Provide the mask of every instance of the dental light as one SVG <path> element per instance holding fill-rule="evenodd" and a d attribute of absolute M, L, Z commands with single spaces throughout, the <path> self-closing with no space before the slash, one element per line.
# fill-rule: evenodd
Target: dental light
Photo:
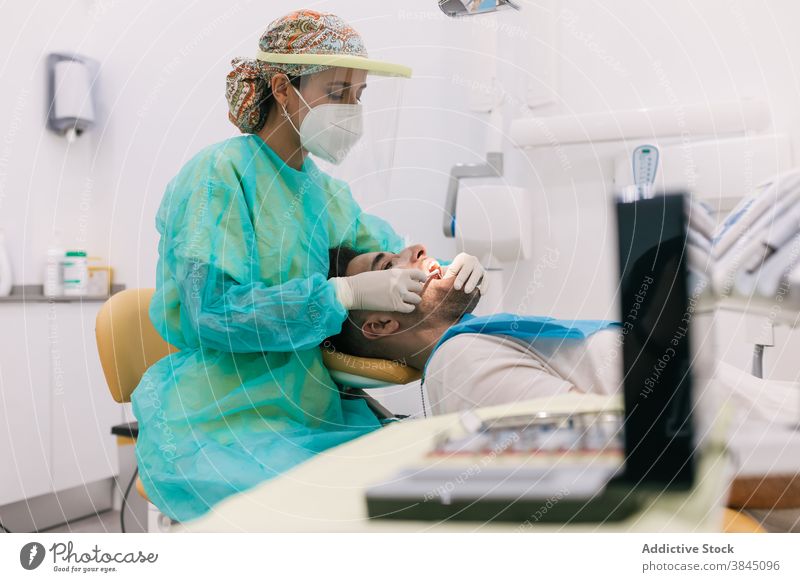
<path fill-rule="evenodd" d="M 501 9 L 512 8 L 519 11 L 521 7 L 511 0 L 483 0 L 479 1 L 471 0 L 439 0 L 438 4 L 440 9 L 449 17 L 457 17 L 479 15 L 494 12 Z"/>

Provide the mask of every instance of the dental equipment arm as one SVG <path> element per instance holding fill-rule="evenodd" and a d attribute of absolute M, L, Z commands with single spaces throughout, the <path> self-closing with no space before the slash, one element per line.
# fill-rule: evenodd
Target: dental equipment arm
<path fill-rule="evenodd" d="M 800 171 L 794 170 L 780 175 L 758 187 L 752 196 L 743 200 L 720 226 L 713 239 L 712 258 L 713 288 L 720 297 L 730 296 L 721 305 L 726 308 L 762 317 L 757 320 L 749 320 L 747 332 L 748 341 L 754 344 L 752 375 L 763 378 L 763 362 L 764 346 L 774 346 L 773 328 L 780 313 L 780 320 L 795 326 L 800 308 L 800 199 Z"/>

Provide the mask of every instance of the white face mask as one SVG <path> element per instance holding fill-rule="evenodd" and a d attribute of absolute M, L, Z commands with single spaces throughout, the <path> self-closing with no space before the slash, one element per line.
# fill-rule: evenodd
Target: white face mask
<path fill-rule="evenodd" d="M 361 137 L 363 132 L 362 113 L 362 106 L 358 104 L 349 104 L 327 103 L 311 107 L 295 87 L 295 90 L 305 106 L 309 109 L 303 120 L 298 131 L 284 107 L 284 114 L 299 136 L 302 147 L 322 159 L 337 165 L 342 162 L 350 150 Z"/>

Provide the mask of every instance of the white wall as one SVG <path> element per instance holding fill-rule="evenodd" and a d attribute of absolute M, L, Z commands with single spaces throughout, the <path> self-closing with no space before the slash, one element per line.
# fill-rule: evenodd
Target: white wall
<path fill-rule="evenodd" d="M 682 105 L 760 97 L 771 106 L 775 130 L 790 134 L 796 150 L 800 132 L 800 86 L 798 82 L 800 40 L 794 27 L 800 16 L 800 5 L 790 0 L 771 1 L 730 0 L 654 2 L 562 0 L 526 2 L 528 9 L 548 11 L 557 23 L 556 59 L 558 68 L 555 104 L 532 111 L 525 107 L 524 87 L 538 72 L 524 70 L 526 55 L 541 41 L 510 33 L 520 17 L 512 12 L 498 13 L 498 20 L 509 34 L 500 34 L 500 80 L 510 93 L 505 112 L 511 117 L 665 106 L 674 108 L 678 116 Z M 614 289 L 616 280 L 615 237 L 608 203 L 612 187 L 614 156 L 622 152 L 623 144 L 601 144 L 593 146 L 564 146 L 520 152 L 509 147 L 509 180 L 528 184 L 535 192 L 535 210 L 532 219 L 536 251 L 531 263 L 518 269 L 506 296 L 506 308 L 574 317 L 606 317 L 615 315 Z"/>

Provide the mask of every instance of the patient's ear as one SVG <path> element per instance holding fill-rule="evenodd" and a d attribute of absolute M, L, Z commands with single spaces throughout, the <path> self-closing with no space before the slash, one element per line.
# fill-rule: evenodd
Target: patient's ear
<path fill-rule="evenodd" d="M 377 340 L 390 335 L 397 333 L 400 327 L 400 323 L 388 313 L 374 313 L 369 315 L 361 326 L 362 333 L 367 340 Z"/>

